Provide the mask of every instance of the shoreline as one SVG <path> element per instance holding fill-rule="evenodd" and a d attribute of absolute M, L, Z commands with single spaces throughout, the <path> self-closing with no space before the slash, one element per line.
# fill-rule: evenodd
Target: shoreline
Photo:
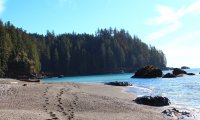
<path fill-rule="evenodd" d="M 14 120 L 27 120 L 32 119 L 36 120 L 49 119 L 56 119 L 64 120 L 68 119 L 91 120 L 95 119 L 98 120 L 117 120 L 115 119 L 122 120 L 169 120 L 162 113 L 163 110 L 169 107 L 154 107 L 142 105 L 138 105 L 132 101 L 137 97 L 132 93 L 125 91 L 129 88 L 125 87 L 119 87 L 93 83 L 74 83 L 70 82 L 62 83 L 47 83 L 43 82 L 37 83 L 30 83 L 16 80 L 12 79 L 0 79 L 0 90 L 1 94 L 0 105 L 0 115 L 1 119 Z M 169 119 L 174 119 L 173 117 Z"/>
<path fill-rule="evenodd" d="M 171 117 L 171 118 L 167 116 L 165 116 L 167 120 L 168 119 L 173 119 L 188 120 L 200 120 L 200 110 L 199 110 L 196 108 L 192 108 L 182 107 L 175 104 L 169 104 L 171 105 L 167 106 L 160 107 L 160 111 L 167 110 L 167 109 L 171 109 L 171 110 L 175 108 L 176 109 L 183 112 L 189 112 L 191 115 L 191 117 L 184 116 L 184 119 L 183 116 L 179 115 Z M 129 94 L 134 96 L 134 99 L 138 97 L 139 96 L 141 96 L 133 92 L 128 92 L 128 89 L 132 88 L 130 87 L 135 87 L 133 86 L 127 86 L 129 87 L 122 88 L 122 93 Z"/>
<path fill-rule="evenodd" d="M 171 117 L 170 117 L 163 115 L 165 119 L 169 120 L 167 119 L 173 120 L 171 119 L 175 120 L 173 119 L 189 120 L 199 120 L 200 118 L 200 111 L 197 111 L 197 109 L 193 110 L 195 109 L 183 108 L 174 104 L 172 105 L 171 103 L 169 106 L 157 107 L 142 105 L 140 106 L 152 107 L 158 109 L 160 109 L 158 110 L 162 113 L 163 110 L 170 109 L 174 109 L 174 108 L 184 112 L 190 112 L 192 117 L 185 118 L 185 116 L 183 119 L 183 116 L 177 116 L 179 115 Z M 132 89 L 130 88 L 135 86 L 115 86 L 107 85 L 105 86 L 110 86 L 112 87 L 119 88 L 121 93 L 124 94 L 126 94 L 132 97 L 132 98 L 131 102 L 132 101 L 138 97 L 138 95 L 137 94 L 133 92 L 130 92 L 127 90 Z M 76 82 L 79 83 L 84 84 L 99 85 L 105 85 L 104 83 L 99 83 L 83 82 Z M 54 82 L 56 83 L 60 83 L 60 82 Z M 61 82 L 61 84 L 62 83 L 64 82 Z M 50 81 L 49 83 L 51 83 Z"/>

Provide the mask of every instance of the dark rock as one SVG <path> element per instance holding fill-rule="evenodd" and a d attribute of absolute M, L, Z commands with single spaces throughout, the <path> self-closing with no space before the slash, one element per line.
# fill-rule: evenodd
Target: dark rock
<path fill-rule="evenodd" d="M 190 69 L 190 68 L 186 66 L 182 66 L 181 69 Z"/>
<path fill-rule="evenodd" d="M 27 86 L 27 84 L 23 84 L 22 86 Z"/>
<path fill-rule="evenodd" d="M 187 73 L 187 75 L 196 75 L 193 73 Z"/>
<path fill-rule="evenodd" d="M 174 117 L 176 115 L 171 111 L 173 110 L 166 109 L 168 110 L 163 110 L 165 111 L 161 112 L 167 116 Z"/>
<path fill-rule="evenodd" d="M 168 73 L 164 75 L 163 78 L 175 78 L 176 76 L 174 74 Z"/>
<path fill-rule="evenodd" d="M 164 112 L 161 112 L 167 116 L 171 117 L 175 117 L 175 116 L 179 118 L 183 118 L 182 119 L 186 117 L 192 117 L 192 116 L 189 112 L 185 111 L 181 111 L 175 108 L 171 109 L 169 109 L 162 111 Z"/>
<path fill-rule="evenodd" d="M 138 70 L 137 71 L 134 76 L 131 77 L 133 78 L 151 78 L 162 77 L 162 70 L 152 65 L 148 66 L 146 66 Z"/>
<path fill-rule="evenodd" d="M 172 71 L 175 76 L 176 74 L 176 76 L 180 74 L 187 74 L 187 72 L 183 70 L 178 68 L 174 68 L 174 70 Z"/>
<path fill-rule="evenodd" d="M 116 81 L 114 82 L 110 82 L 104 83 L 107 85 L 120 86 L 131 86 L 133 85 L 128 82 L 120 82 Z"/>
<path fill-rule="evenodd" d="M 142 96 L 144 97 L 139 97 L 135 99 L 135 102 L 138 104 L 140 104 L 152 106 L 166 106 L 170 105 L 170 100 L 168 98 L 160 96 L 150 97 L 152 96 Z"/>
<path fill-rule="evenodd" d="M 176 77 L 182 77 L 186 75 L 187 74 L 180 74 L 176 75 Z"/>

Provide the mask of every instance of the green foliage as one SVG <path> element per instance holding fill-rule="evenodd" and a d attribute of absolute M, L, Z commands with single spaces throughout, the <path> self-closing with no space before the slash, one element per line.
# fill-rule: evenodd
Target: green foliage
<path fill-rule="evenodd" d="M 0 62 L 1 60 L 0 69 L 0 77 L 16 77 L 22 75 L 28 75 L 34 74 L 40 72 L 40 64 L 39 53 L 37 50 L 38 48 L 34 40 L 34 38 L 22 30 L 23 29 L 16 28 L 9 22 L 7 22 L 4 26 L 2 22 L 0 24 Z"/>
<path fill-rule="evenodd" d="M 12 49 L 12 45 L 11 40 L 9 34 L 7 34 L 4 27 L 2 22 L 0 20 L 0 77 L 6 76 L 5 75 L 5 70 L 6 72 L 8 68 L 7 64 L 8 66 L 8 61 L 11 54 Z"/>
<path fill-rule="evenodd" d="M 95 35 L 83 34 L 74 34 L 76 33 L 68 34 L 62 34 L 55 37 L 54 33 L 47 32 L 47 34 L 42 40 L 41 38 L 37 39 L 37 44 L 43 44 L 38 48 L 42 51 L 47 51 L 45 52 L 40 52 L 40 56 L 42 57 L 42 64 L 41 68 L 43 72 L 70 75 L 82 75 L 89 74 L 112 73 L 119 72 L 123 70 L 127 72 L 132 72 L 142 66 L 151 64 L 162 68 L 166 68 L 166 61 L 165 56 L 162 51 L 158 50 L 154 47 L 149 46 L 144 43 L 136 36 L 132 37 L 124 30 L 119 31 L 115 29 L 114 30 L 110 28 L 111 29 L 99 29 Z M 49 55 L 52 57 L 47 57 Z"/>
<path fill-rule="evenodd" d="M 154 47 L 149 46 L 142 42 L 138 37 L 134 36 L 130 36 L 129 33 L 124 30 L 123 29 L 119 31 L 111 28 L 107 29 L 99 29 L 95 35 L 83 34 L 66 34 L 56 35 L 52 32 L 47 31 L 47 33 L 45 36 L 36 34 L 29 34 L 21 29 L 15 27 L 9 22 L 3 24 L 0 20 L 0 77 L 13 77 L 26 75 L 29 76 L 41 72 L 57 74 L 72 75 L 98 74 L 103 73 L 114 73 L 123 70 L 127 72 L 132 72 L 142 66 L 151 64 L 162 68 L 166 68 L 166 59 L 164 53 Z"/>

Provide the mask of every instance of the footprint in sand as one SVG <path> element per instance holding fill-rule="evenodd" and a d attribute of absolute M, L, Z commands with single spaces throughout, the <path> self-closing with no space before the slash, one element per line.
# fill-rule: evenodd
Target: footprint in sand
<path fill-rule="evenodd" d="M 43 106 L 44 111 L 49 114 L 51 119 L 45 119 L 48 120 L 59 120 L 59 119 L 56 115 L 56 114 L 49 110 L 48 107 L 49 103 L 49 99 L 47 95 L 48 93 L 49 87 L 47 87 L 44 92 L 43 97 L 45 98 L 44 102 L 45 100 L 45 104 Z"/>
<path fill-rule="evenodd" d="M 68 120 L 69 120 L 73 119 L 75 114 L 74 113 L 74 109 L 76 108 L 78 99 L 78 96 L 77 96 L 74 94 L 73 93 L 74 99 L 72 102 L 73 103 L 69 105 L 69 108 L 71 109 L 68 110 L 69 114 Z"/>
<path fill-rule="evenodd" d="M 78 97 L 76 94 L 72 94 L 73 96 L 73 100 L 69 106 L 70 107 L 64 108 L 66 107 L 63 107 L 62 99 L 62 95 L 67 92 L 71 90 L 69 89 L 65 90 L 65 88 L 61 88 L 58 93 L 55 97 L 57 102 L 53 104 L 58 108 L 55 112 L 54 112 L 47 108 L 51 107 L 49 105 L 50 103 L 48 95 L 49 89 L 49 87 L 47 87 L 44 92 L 43 95 L 45 104 L 43 106 L 43 110 L 44 108 L 45 112 L 49 114 L 50 118 L 51 119 L 45 119 L 48 120 L 60 120 L 60 117 L 59 119 L 58 115 L 63 118 L 63 117 L 67 117 L 66 118 L 65 120 L 70 120 L 74 119 L 75 115 L 74 109 L 75 109 L 77 105 Z M 78 87 L 77 85 L 76 87 Z"/>
<path fill-rule="evenodd" d="M 64 104 L 60 101 L 62 101 L 62 96 L 64 92 L 64 88 L 63 88 L 61 89 L 60 90 L 60 91 L 56 97 L 57 97 L 58 105 L 57 103 L 58 110 L 57 111 L 61 113 L 63 114 L 61 115 L 67 116 L 67 113 L 65 111 L 63 106 L 61 105 Z"/>

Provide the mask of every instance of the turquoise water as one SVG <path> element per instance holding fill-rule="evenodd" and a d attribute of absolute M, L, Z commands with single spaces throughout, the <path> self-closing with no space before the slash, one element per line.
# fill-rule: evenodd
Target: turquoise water
<path fill-rule="evenodd" d="M 159 78 L 147 79 L 143 79 L 129 78 L 133 75 L 132 73 L 120 74 L 97 75 L 89 76 L 78 76 L 74 77 L 54 78 L 44 79 L 45 82 L 84 82 L 97 83 L 101 83 L 113 81 L 125 81 L 129 82 L 133 84 L 133 87 L 129 87 L 128 92 L 132 92 L 136 94 L 137 96 L 150 95 L 154 96 L 156 95 L 160 95 L 168 97 L 171 101 L 172 102 L 172 106 L 174 106 L 186 109 L 200 110 L 200 73 L 199 75 L 200 69 L 190 69 L 185 71 L 190 72 L 197 74 L 194 76 L 187 76 L 175 78 Z M 172 71 L 163 71 L 165 73 L 170 72 Z"/>

